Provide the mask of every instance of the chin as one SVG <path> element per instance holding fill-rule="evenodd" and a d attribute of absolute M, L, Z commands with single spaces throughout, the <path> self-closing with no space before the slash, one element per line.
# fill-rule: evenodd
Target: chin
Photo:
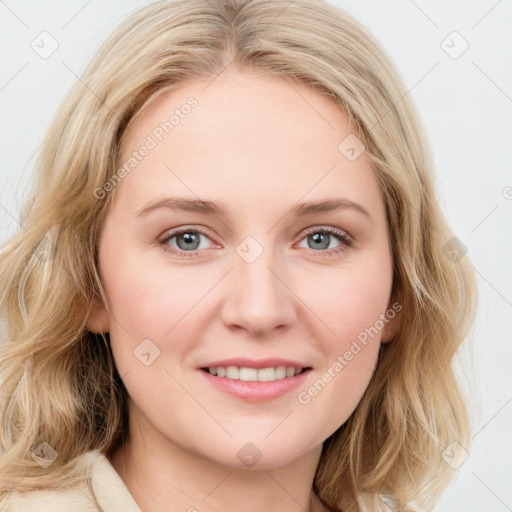
<path fill-rule="evenodd" d="M 260 441 L 241 441 L 233 440 L 229 447 L 227 445 L 221 454 L 211 454 L 210 459 L 216 463 L 238 470 L 242 469 L 255 470 L 267 470 L 279 468 L 295 462 L 311 450 L 311 448 L 286 445 L 285 441 L 277 439 L 273 442 L 264 439 Z M 319 456 L 322 446 L 322 442 L 317 447 Z M 226 454 L 232 455 L 226 458 Z"/>

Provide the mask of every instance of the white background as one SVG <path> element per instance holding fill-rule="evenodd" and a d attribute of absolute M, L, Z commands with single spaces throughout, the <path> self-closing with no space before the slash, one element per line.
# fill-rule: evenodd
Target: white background
<path fill-rule="evenodd" d="M 468 458 L 462 465 L 436 508 L 435 512 L 504 512 L 512 509 L 512 344 L 508 322 L 512 317 L 512 174 L 510 170 L 512 99 L 512 35 L 512 5 L 510 0 L 451 1 L 431 0 L 388 0 L 377 2 L 350 0 L 329 0 L 353 15 L 371 31 L 389 52 L 419 109 L 434 151 L 437 170 L 437 186 L 442 206 L 455 233 L 468 249 L 467 253 L 478 275 L 480 296 L 478 319 L 460 359 L 468 379 L 464 386 L 472 404 L 473 439 Z M 89 59 L 117 22 L 147 1 L 96 0 L 50 1 L 5 0 L 0 2 L 0 38 L 2 60 L 0 70 L 0 243 L 16 231 L 19 207 L 24 199 L 33 164 L 34 151 L 40 142 L 55 110 Z M 60 46 L 48 59 L 42 59 L 30 46 L 42 31 L 48 31 Z M 452 46 L 451 53 L 457 53 L 464 43 L 452 31 L 458 32 L 470 47 L 455 60 L 442 47 Z"/>

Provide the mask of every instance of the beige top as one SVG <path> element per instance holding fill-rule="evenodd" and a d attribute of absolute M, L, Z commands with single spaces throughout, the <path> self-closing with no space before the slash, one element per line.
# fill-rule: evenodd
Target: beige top
<path fill-rule="evenodd" d="M 10 496 L 5 504 L 7 508 L 2 504 L 2 512 L 97 512 L 101 510 L 105 512 L 142 512 L 127 488 L 120 476 L 105 455 L 97 450 L 86 452 L 83 460 L 85 467 L 89 467 L 91 482 L 95 497 L 101 508 L 97 507 L 85 480 L 79 485 L 71 489 L 43 490 L 30 491 L 23 493 L 15 492 Z M 373 505 L 370 495 L 365 495 L 361 504 L 361 512 L 389 512 L 393 511 L 382 500 L 378 500 L 377 505 Z"/>
<path fill-rule="evenodd" d="M 95 503 L 85 480 L 80 485 L 70 489 L 46 490 L 37 490 L 24 493 L 14 493 L 7 502 L 7 508 L 1 512 L 98 512 L 98 508 Z M 106 456 L 97 450 L 86 453 L 83 464 L 90 465 L 92 487 L 97 500 L 103 512 L 142 512 L 138 506 L 121 478 Z"/>

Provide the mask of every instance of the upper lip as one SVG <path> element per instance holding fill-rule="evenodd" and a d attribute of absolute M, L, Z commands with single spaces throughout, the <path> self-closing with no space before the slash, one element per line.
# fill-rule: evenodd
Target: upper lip
<path fill-rule="evenodd" d="M 218 360 L 206 363 L 199 368 L 206 368 L 225 367 L 232 366 L 253 368 L 258 369 L 283 366 L 288 367 L 293 367 L 302 369 L 307 368 L 311 368 L 311 366 L 289 359 L 274 358 L 258 359 L 259 360 L 244 358 L 232 358 L 230 359 Z"/>

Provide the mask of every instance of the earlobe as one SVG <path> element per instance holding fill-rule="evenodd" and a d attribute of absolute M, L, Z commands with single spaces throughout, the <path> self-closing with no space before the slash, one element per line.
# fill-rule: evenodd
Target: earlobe
<path fill-rule="evenodd" d="M 396 335 L 398 331 L 400 324 L 400 313 L 396 312 L 393 318 L 387 318 L 387 319 L 381 333 L 381 343 L 387 343 L 392 341 Z"/>
<path fill-rule="evenodd" d="M 385 324 L 384 328 L 382 329 L 381 338 L 381 343 L 387 343 L 391 341 L 392 341 L 396 334 L 395 323 L 394 321 L 389 321 L 389 322 Z"/>
<path fill-rule="evenodd" d="M 105 333 L 109 331 L 109 323 L 108 316 L 106 310 L 103 306 L 95 305 L 92 309 L 88 320 L 87 325 L 88 330 L 96 334 Z"/>

